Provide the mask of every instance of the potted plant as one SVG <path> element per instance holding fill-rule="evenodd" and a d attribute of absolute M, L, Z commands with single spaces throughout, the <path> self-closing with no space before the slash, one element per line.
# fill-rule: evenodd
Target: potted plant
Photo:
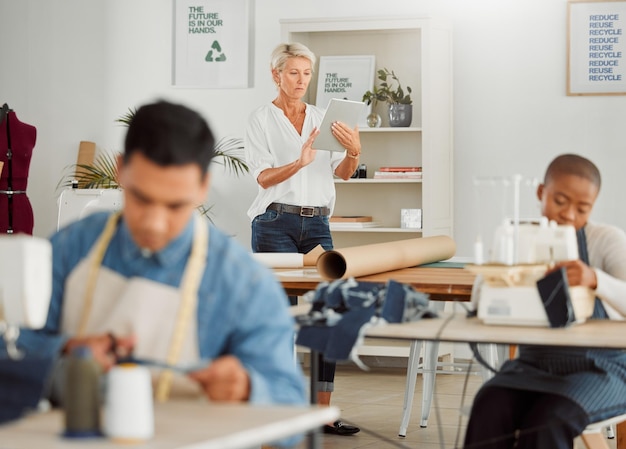
<path fill-rule="evenodd" d="M 368 104 L 373 104 L 372 112 L 375 109 L 378 101 L 385 102 L 389 104 L 389 122 L 391 127 L 406 127 L 410 126 L 412 119 L 412 101 L 411 97 L 412 89 L 406 85 L 406 94 L 399 79 L 393 70 L 384 68 L 377 71 L 377 78 L 381 82 L 370 91 L 365 92 L 362 100 Z M 370 120 L 368 116 L 368 123 L 371 127 Z"/>
<path fill-rule="evenodd" d="M 57 190 L 69 187 L 85 189 L 119 189 L 117 166 L 117 156 L 121 153 L 116 153 L 109 151 L 101 151 L 91 164 L 73 164 L 67 168 L 57 186 Z M 249 171 L 248 167 L 243 158 L 237 154 L 243 150 L 243 139 L 235 137 L 224 137 L 215 143 L 215 162 L 224 166 L 231 172 L 238 176 Z M 129 125 L 136 111 L 135 109 L 129 109 L 127 113 L 114 120 L 125 126 Z M 209 213 L 212 206 L 200 205 L 198 208 L 202 214 L 210 218 Z"/>

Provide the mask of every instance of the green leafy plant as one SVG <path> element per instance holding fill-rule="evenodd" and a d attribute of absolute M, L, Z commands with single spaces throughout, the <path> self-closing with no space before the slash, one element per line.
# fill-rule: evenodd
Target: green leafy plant
<path fill-rule="evenodd" d="M 120 188 L 118 180 L 117 165 L 117 155 L 109 151 L 100 152 L 92 164 L 74 164 L 66 167 L 63 175 L 57 186 L 57 190 L 69 187 L 75 187 L 83 189 L 111 189 Z"/>
<path fill-rule="evenodd" d="M 67 167 L 56 189 L 71 187 L 77 184 L 77 188 L 88 189 L 108 189 L 120 188 L 117 170 L 117 157 L 121 154 L 108 151 L 100 151 L 92 164 L 74 164 Z M 249 172 L 249 168 L 243 158 L 239 154 L 244 150 L 243 139 L 235 137 L 225 137 L 215 143 L 215 162 L 224 166 L 229 171 L 237 176 Z M 128 112 L 118 118 L 114 121 L 128 127 L 137 110 L 129 108 Z"/>
<path fill-rule="evenodd" d="M 389 104 L 399 103 L 400 104 L 412 104 L 411 94 L 413 90 L 408 86 L 406 86 L 406 94 L 399 79 L 393 70 L 389 71 L 386 67 L 377 71 L 377 77 L 380 81 L 378 86 L 374 86 L 374 88 L 364 93 L 362 101 L 366 102 L 368 105 L 373 103 L 373 107 L 375 108 L 378 101 L 385 102 Z"/>
<path fill-rule="evenodd" d="M 137 111 L 137 109 L 135 108 L 129 108 L 127 112 L 116 119 L 115 120 L 116 123 L 120 123 L 125 126 L 129 126 Z"/>

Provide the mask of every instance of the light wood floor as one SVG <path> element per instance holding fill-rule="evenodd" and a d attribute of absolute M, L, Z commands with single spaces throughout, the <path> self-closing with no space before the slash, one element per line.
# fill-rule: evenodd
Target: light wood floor
<path fill-rule="evenodd" d="M 367 373 L 352 365 L 338 365 L 335 380 L 335 391 L 332 396 L 332 404 L 340 408 L 342 420 L 360 427 L 362 432 L 352 436 L 323 435 L 323 449 L 370 449 L 405 448 L 438 449 L 461 448 L 467 418 L 459 412 L 461 406 L 465 405 L 469 406 L 482 381 L 479 375 L 451 374 L 438 374 L 436 381 L 436 396 L 434 400 L 427 428 L 420 428 L 421 402 L 421 376 L 418 377 L 410 422 L 405 438 L 398 437 L 398 432 L 401 419 L 406 376 L 406 367 L 372 367 Z M 575 449 L 585 449 L 579 438 L 575 444 Z M 615 448 L 615 439 L 609 441 L 610 448 Z M 463 386 L 467 376 L 467 387 Z M 307 447 L 303 443 L 298 449 Z"/>

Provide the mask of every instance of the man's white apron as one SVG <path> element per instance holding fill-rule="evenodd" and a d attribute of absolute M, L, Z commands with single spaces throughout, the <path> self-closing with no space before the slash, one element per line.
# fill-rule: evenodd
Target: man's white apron
<path fill-rule="evenodd" d="M 204 271 L 208 244 L 208 230 L 198 215 L 194 216 L 194 235 L 191 255 L 186 265 L 180 288 L 176 288 L 140 277 L 126 278 L 100 264 L 117 225 L 119 213 L 111 216 L 102 234 L 87 257 L 78 264 L 66 281 L 61 326 L 62 332 L 69 335 L 80 336 L 112 333 L 117 336 L 136 335 L 136 344 L 133 351 L 134 357 L 165 361 L 170 364 L 195 364 L 199 362 L 196 319 L 196 311 L 198 288 Z M 162 371 L 156 386 L 156 400 L 166 400 L 172 384 L 173 376 L 172 371 Z M 197 392 L 197 386 L 184 376 L 177 376 L 175 386 L 178 393 L 190 393 L 190 387 Z"/>

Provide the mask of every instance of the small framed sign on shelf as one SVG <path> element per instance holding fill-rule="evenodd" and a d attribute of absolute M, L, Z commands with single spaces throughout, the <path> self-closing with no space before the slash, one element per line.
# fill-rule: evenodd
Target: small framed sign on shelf
<path fill-rule="evenodd" d="M 375 55 L 358 55 L 354 56 L 320 56 L 319 65 L 316 105 L 322 108 L 326 108 L 331 98 L 336 98 L 357 101 L 361 101 L 365 92 L 373 88 L 375 69 Z M 358 124 L 360 129 L 367 127 L 367 116 L 371 111 L 371 104 L 363 112 Z"/>
<path fill-rule="evenodd" d="M 568 52 L 567 95 L 626 95 L 626 0 L 568 0 Z"/>

